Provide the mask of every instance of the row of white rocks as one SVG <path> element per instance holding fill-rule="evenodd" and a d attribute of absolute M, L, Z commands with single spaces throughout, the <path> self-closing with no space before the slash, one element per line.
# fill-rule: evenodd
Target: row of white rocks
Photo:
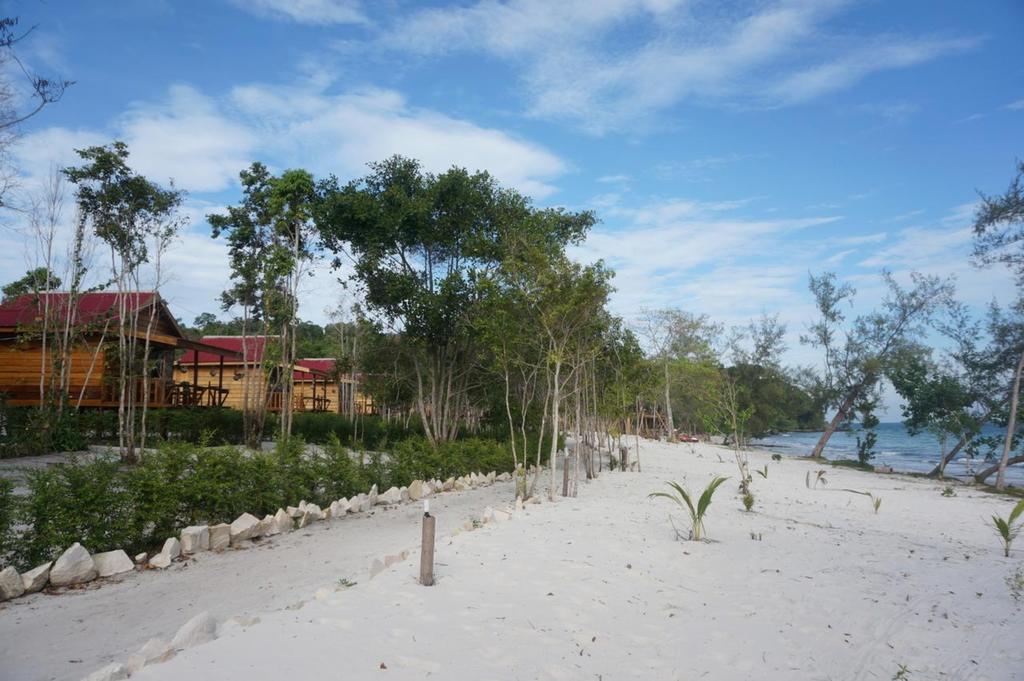
<path fill-rule="evenodd" d="M 13 566 L 0 570 L 0 602 L 40 591 L 48 584 L 57 587 L 70 586 L 131 571 L 137 566 L 163 569 L 182 556 L 204 551 L 221 551 L 254 539 L 286 533 L 319 521 L 367 511 L 377 505 L 391 505 L 417 501 L 441 492 L 460 491 L 512 479 L 508 472 L 497 475 L 494 471 L 485 475 L 477 473 L 445 480 L 414 481 L 407 487 L 393 487 L 380 494 L 375 484 L 368 493 L 334 501 L 323 510 L 318 505 L 301 501 L 297 507 L 289 506 L 261 519 L 246 512 L 229 524 L 191 526 L 183 529 L 178 537 L 168 538 L 159 552 L 152 556 L 141 552 L 133 560 L 122 550 L 91 554 L 77 541 L 56 560 L 20 574 Z"/>
<path fill-rule="evenodd" d="M 121 681 L 129 678 L 146 666 L 167 661 L 183 650 L 213 640 L 234 628 L 251 626 L 259 623 L 259 617 L 234 617 L 219 625 L 208 612 L 202 612 L 191 619 L 179 629 L 171 640 L 152 638 L 123 663 L 114 662 L 85 677 L 82 681 Z M 368 494 L 353 498 L 364 497 L 369 506 L 384 503 L 401 503 L 385 501 L 396 497 L 411 502 L 444 490 L 447 483 L 414 481 L 408 488 L 393 488 L 382 494 L 377 494 L 375 488 Z M 468 519 L 462 527 L 455 528 L 453 535 L 472 531 L 488 524 L 509 520 L 525 508 L 522 498 L 518 498 L 514 507 L 503 510 L 487 506 L 478 518 Z M 320 511 L 319 507 L 301 501 L 299 507 L 290 507 L 285 512 L 294 525 L 294 520 L 319 515 L 351 513 L 352 500 L 340 500 L 331 504 L 327 511 Z M 388 568 L 407 559 L 411 552 L 407 549 L 397 553 L 374 559 L 369 570 L 369 578 L 373 578 Z M 506 481 L 512 479 L 507 473 L 496 477 L 493 473 L 488 476 L 469 477 L 452 480 L 451 490 L 456 490 L 455 482 L 467 487 L 492 484 L 495 480 Z M 318 600 L 329 597 L 332 589 L 320 588 L 313 597 Z M 181 543 L 184 548 L 186 531 L 182 532 Z M 529 499 L 525 503 L 539 503 L 538 499 Z M 349 510 L 343 512 L 345 502 L 349 504 Z M 363 508 L 361 500 L 359 508 Z"/>

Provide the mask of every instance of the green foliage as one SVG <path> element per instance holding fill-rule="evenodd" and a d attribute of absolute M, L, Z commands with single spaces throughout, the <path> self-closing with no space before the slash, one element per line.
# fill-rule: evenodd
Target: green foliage
<path fill-rule="evenodd" d="M 839 467 L 850 468 L 867 472 L 871 472 L 875 470 L 872 464 L 856 459 L 838 459 L 829 461 L 830 464 L 834 467 Z"/>
<path fill-rule="evenodd" d="M 0 458 L 37 455 L 63 451 L 77 451 L 83 449 L 87 443 L 86 439 L 79 429 L 74 413 L 66 411 L 60 412 L 51 405 L 47 404 L 41 407 L 10 408 L 0 405 L 0 409 L 6 419 L 6 434 L 0 437 Z"/>
<path fill-rule="evenodd" d="M 691 536 L 694 541 L 700 541 L 704 536 L 704 518 L 713 496 L 718 487 L 729 478 L 719 476 L 713 479 L 702 493 L 695 507 L 689 492 L 677 482 L 671 481 L 665 483 L 674 491 L 670 493 L 662 492 L 651 492 L 647 498 L 663 497 L 671 500 L 689 512 L 692 527 Z"/>
<path fill-rule="evenodd" d="M 28 493 L 22 500 L 12 495 L 10 483 L 0 478 L 0 557 L 9 552 L 14 563 L 24 570 L 52 559 L 77 540 L 92 553 L 120 548 L 131 553 L 155 547 L 187 525 L 230 522 L 245 511 L 260 517 L 304 499 L 322 505 L 366 491 L 374 483 L 381 489 L 407 485 L 414 479 L 445 478 L 475 472 L 512 471 L 512 457 L 506 445 L 489 440 L 471 439 L 451 442 L 434 449 L 422 436 L 396 442 L 393 452 L 353 453 L 334 436 L 323 446 L 308 446 L 298 437 L 279 441 L 274 450 L 256 452 L 233 447 L 205 447 L 173 442 L 143 456 L 136 466 L 123 466 L 114 456 L 87 460 L 73 457 L 69 462 L 28 473 Z"/>
<path fill-rule="evenodd" d="M 941 495 L 944 497 L 954 497 L 958 495 L 952 486 L 947 486 L 942 490 Z"/>
<path fill-rule="evenodd" d="M 753 507 L 755 502 L 755 498 L 753 494 L 748 490 L 742 497 L 742 501 L 746 512 L 750 512 Z"/>
<path fill-rule="evenodd" d="M 1007 518 L 1003 518 L 999 516 L 993 515 L 992 518 L 995 528 L 1004 545 L 1004 555 L 1008 557 L 1013 542 L 1019 533 L 1022 525 L 1017 521 L 1024 512 L 1024 500 L 1020 500 L 1014 507 Z"/>
<path fill-rule="evenodd" d="M 43 292 L 51 290 L 59 290 L 62 284 L 62 280 L 44 266 L 26 272 L 25 276 L 2 287 L 2 303 L 26 294 Z"/>
<path fill-rule="evenodd" d="M 761 469 L 756 469 L 755 472 L 759 474 L 762 478 L 767 479 L 768 477 L 768 466 L 766 465 Z"/>
<path fill-rule="evenodd" d="M 13 482 L 5 478 L 0 478 L 0 564 L 8 564 L 8 554 L 14 546 L 14 524 L 17 516 L 18 506 L 18 499 L 13 492 L 14 487 Z"/>

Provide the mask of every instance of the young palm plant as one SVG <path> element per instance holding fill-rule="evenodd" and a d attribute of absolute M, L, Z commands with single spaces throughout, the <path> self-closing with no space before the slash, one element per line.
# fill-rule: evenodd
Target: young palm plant
<path fill-rule="evenodd" d="M 998 516 L 992 516 L 993 523 L 1004 544 L 1004 555 L 1008 558 L 1012 543 L 1020 531 L 1021 525 L 1017 523 L 1018 518 L 1024 513 L 1024 499 L 1021 499 L 1011 511 L 1008 517 L 1004 519 Z"/>
<path fill-rule="evenodd" d="M 696 506 L 694 506 L 690 493 L 677 482 L 669 481 L 665 483 L 672 488 L 673 492 L 651 492 L 648 498 L 663 497 L 671 500 L 689 512 L 692 525 L 692 539 L 697 542 L 704 538 L 704 529 L 703 520 L 707 510 L 711 503 L 714 494 L 718 487 L 729 478 L 719 476 L 713 479 L 708 485 L 698 499 Z"/>

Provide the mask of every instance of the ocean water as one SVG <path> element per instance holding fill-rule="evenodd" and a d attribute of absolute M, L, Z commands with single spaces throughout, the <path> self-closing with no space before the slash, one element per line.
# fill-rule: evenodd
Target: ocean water
<path fill-rule="evenodd" d="M 873 465 L 890 465 L 894 470 L 927 473 L 938 463 L 941 449 L 939 439 L 927 432 L 912 436 L 901 423 L 892 423 L 882 423 L 876 428 L 877 440 Z M 791 456 L 808 456 L 820 437 L 821 432 L 793 432 L 774 435 L 752 441 L 752 446 Z M 856 459 L 857 438 L 858 430 L 835 432 L 827 444 L 824 454 L 829 459 Z M 973 460 L 961 455 L 946 467 L 946 476 L 965 479 L 993 463 L 979 458 Z M 1024 467 L 1018 464 L 1007 469 L 1007 480 L 1018 486 L 1024 485 Z M 984 427 L 984 434 L 1001 437 L 1006 432 L 992 425 Z M 947 443 L 947 448 L 954 446 L 955 442 L 951 437 Z M 995 478 L 994 474 L 988 481 L 993 484 Z"/>

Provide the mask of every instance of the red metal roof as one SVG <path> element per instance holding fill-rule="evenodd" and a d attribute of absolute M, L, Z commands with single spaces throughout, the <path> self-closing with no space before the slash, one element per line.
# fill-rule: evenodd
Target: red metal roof
<path fill-rule="evenodd" d="M 297 359 L 295 363 L 300 366 L 329 375 L 333 373 L 335 366 L 336 360 L 329 358 L 304 358 L 302 359 Z M 312 380 L 312 375 L 307 372 L 294 371 L 294 380 Z M 323 378 L 323 376 L 318 376 L 318 378 Z"/>
<path fill-rule="evenodd" d="M 36 324 L 41 321 L 44 310 L 47 306 L 55 319 L 64 319 L 71 295 L 67 292 L 45 292 L 37 294 L 33 293 L 23 295 L 0 305 L 0 327 L 13 327 Z M 79 295 L 71 323 L 77 326 L 91 323 L 117 319 L 120 305 L 119 298 L 122 294 L 114 292 L 92 292 Z M 158 296 L 154 291 L 123 294 L 129 311 L 148 306 Z"/>
<path fill-rule="evenodd" d="M 203 343 L 235 352 L 241 356 L 243 349 L 243 336 L 205 336 L 199 340 Z M 250 336 L 245 339 L 245 361 L 249 363 L 262 362 L 268 337 L 262 336 Z M 198 363 L 216 363 L 220 362 L 220 356 L 205 352 L 199 352 Z M 188 350 L 179 362 L 184 365 L 193 364 L 196 360 L 194 350 Z M 233 362 L 238 364 L 238 359 Z M 227 363 L 233 363 L 229 359 Z"/>

